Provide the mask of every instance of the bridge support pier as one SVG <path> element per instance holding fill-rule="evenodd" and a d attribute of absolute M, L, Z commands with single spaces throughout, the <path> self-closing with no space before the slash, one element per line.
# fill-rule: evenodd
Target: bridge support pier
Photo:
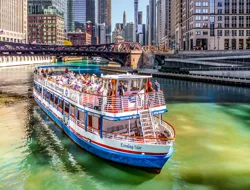
<path fill-rule="evenodd" d="M 130 54 L 130 63 L 132 64 L 130 64 L 132 68 L 137 68 L 141 66 L 143 62 L 142 54 L 142 50 L 132 50 Z"/>

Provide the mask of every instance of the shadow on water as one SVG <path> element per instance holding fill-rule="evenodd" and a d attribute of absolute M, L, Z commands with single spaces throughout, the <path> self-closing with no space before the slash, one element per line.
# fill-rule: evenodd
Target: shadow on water
<path fill-rule="evenodd" d="M 244 124 L 250 128 L 250 101 L 249 104 L 241 105 L 243 104 L 235 104 L 229 103 L 219 104 L 217 105 L 221 106 L 221 111 L 226 113 L 227 114 L 231 116 L 236 120 L 243 122 Z"/>
<path fill-rule="evenodd" d="M 103 185 L 108 187 L 109 184 L 128 184 L 138 185 L 155 177 L 156 174 L 149 173 L 140 169 L 129 167 L 112 162 L 104 160 L 89 153 L 77 145 L 53 122 L 50 119 L 35 103 L 32 103 L 29 109 L 29 116 L 27 124 L 27 133 L 28 145 L 30 153 L 25 162 L 25 167 L 30 167 L 33 174 L 44 168 L 48 167 L 60 173 L 65 173 L 62 175 L 71 175 L 82 174 L 86 180 L 87 178 L 94 183 L 104 183 Z M 77 180 L 77 184 L 82 184 L 81 178 Z"/>

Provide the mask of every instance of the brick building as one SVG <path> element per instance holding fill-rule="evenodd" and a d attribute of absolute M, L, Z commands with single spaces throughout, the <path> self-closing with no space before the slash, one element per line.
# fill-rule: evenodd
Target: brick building
<path fill-rule="evenodd" d="M 73 46 L 78 46 L 89 45 L 91 44 L 92 36 L 86 32 L 82 32 L 78 31 L 79 32 L 73 32 L 67 33 L 67 36 L 70 41 L 71 41 Z"/>

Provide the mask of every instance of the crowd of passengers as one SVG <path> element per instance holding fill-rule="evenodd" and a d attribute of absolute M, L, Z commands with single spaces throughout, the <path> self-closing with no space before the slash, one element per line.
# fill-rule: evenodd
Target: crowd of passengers
<path fill-rule="evenodd" d="M 41 73 L 43 77 L 60 85 L 70 87 L 70 88 L 81 92 L 106 96 L 115 96 L 115 92 L 113 89 L 112 82 L 111 80 L 104 82 L 102 78 L 98 78 L 95 74 L 89 75 L 91 74 L 78 74 L 74 72 L 70 71 L 70 73 L 66 67 L 65 72 L 59 75 L 51 70 L 46 69 L 45 72 L 42 68 Z M 156 79 L 153 86 L 151 82 L 144 86 L 142 90 L 144 93 L 147 92 L 156 92 L 160 91 L 160 85 Z M 118 86 L 117 93 L 121 96 L 125 95 L 127 91 L 127 85 L 122 82 L 120 82 Z"/>

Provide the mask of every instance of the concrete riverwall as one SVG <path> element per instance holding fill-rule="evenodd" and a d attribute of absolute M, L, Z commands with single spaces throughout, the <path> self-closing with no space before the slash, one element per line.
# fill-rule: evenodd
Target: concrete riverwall
<path fill-rule="evenodd" d="M 218 76 L 211 76 L 196 74 L 183 74 L 169 73 L 165 73 L 159 72 L 156 70 L 149 69 L 145 70 L 134 70 L 131 68 L 126 68 L 120 67 L 122 68 L 117 68 L 111 67 L 104 66 L 100 67 L 100 69 L 105 71 L 119 73 L 126 73 L 130 71 L 131 72 L 136 72 L 141 75 L 151 75 L 155 77 L 170 78 L 178 79 L 182 80 L 193 81 L 203 82 L 221 84 L 228 85 L 241 86 L 245 86 L 249 87 L 250 85 L 250 79 L 229 78 Z"/>
<path fill-rule="evenodd" d="M 0 67 L 18 66 L 25 65 L 37 64 L 44 63 L 53 63 L 55 61 L 55 57 L 53 56 L 0 56 Z"/>
<path fill-rule="evenodd" d="M 250 71 L 190 71 L 190 74 L 196 74 L 200 75 L 215 76 L 228 77 L 241 78 L 245 78 L 250 79 Z"/>

